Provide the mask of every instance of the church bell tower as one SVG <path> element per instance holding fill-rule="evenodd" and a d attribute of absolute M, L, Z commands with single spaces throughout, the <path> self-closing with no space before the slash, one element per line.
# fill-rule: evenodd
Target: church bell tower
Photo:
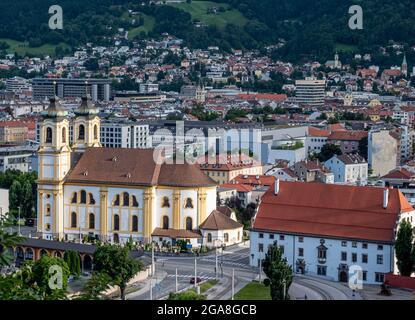
<path fill-rule="evenodd" d="M 40 124 L 40 146 L 38 152 L 38 217 L 37 228 L 43 239 L 62 239 L 64 225 L 63 218 L 64 205 L 63 196 L 63 182 L 71 167 L 71 149 L 69 145 L 69 122 L 67 118 L 68 113 L 60 103 L 57 97 L 52 97 L 49 106 L 42 114 L 43 118 Z"/>

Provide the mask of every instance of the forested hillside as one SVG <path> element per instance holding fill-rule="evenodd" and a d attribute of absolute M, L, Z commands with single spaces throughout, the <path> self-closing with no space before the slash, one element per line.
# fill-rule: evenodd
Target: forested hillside
<path fill-rule="evenodd" d="M 152 5 L 130 0 L 1 0 L 0 8 L 0 48 L 12 44 L 11 40 L 25 42 L 28 47 L 36 47 L 61 44 L 72 48 L 90 41 L 99 44 L 108 43 L 119 28 L 132 31 L 128 38 L 155 36 L 168 32 L 184 39 L 190 47 L 205 47 L 216 44 L 226 51 L 232 48 L 262 48 L 266 45 L 277 43 L 279 38 L 287 41 L 286 45 L 273 53 L 274 57 L 294 61 L 304 58 L 323 60 L 331 57 L 336 49 L 346 52 L 376 52 L 378 46 L 386 45 L 391 39 L 411 46 L 415 45 L 415 7 L 412 0 L 353 0 L 233 0 L 189 1 L 174 5 Z M 54 4 L 62 5 L 64 14 L 64 29 L 52 31 L 48 27 L 48 7 Z M 349 30 L 348 25 L 349 16 L 348 9 L 353 4 L 361 4 L 364 14 L 364 30 Z M 131 17 L 128 13 L 128 9 L 140 12 L 138 19 Z M 216 12 L 211 13 L 213 5 Z M 201 27 L 197 22 L 203 23 Z"/>

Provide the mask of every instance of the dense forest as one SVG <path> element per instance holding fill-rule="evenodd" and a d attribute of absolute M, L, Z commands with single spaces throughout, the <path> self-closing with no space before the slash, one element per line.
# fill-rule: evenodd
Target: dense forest
<path fill-rule="evenodd" d="M 415 44 L 415 27 L 413 23 L 415 16 L 415 7 L 412 0 L 367 0 L 363 1 L 349 0 L 256 0 L 213 0 L 228 3 L 242 12 L 247 18 L 259 21 L 264 31 L 257 34 L 257 39 L 268 41 L 270 33 L 275 38 L 282 38 L 288 41 L 286 46 L 279 50 L 278 55 L 289 60 L 297 60 L 303 55 L 314 56 L 321 59 L 331 57 L 336 47 L 341 47 L 355 48 L 361 52 L 375 52 L 378 46 L 387 45 L 389 41 L 404 42 L 411 46 Z M 348 20 L 352 16 L 348 13 L 350 6 L 359 4 L 363 10 L 363 30 L 351 30 L 348 26 Z"/>
<path fill-rule="evenodd" d="M 273 52 L 273 57 L 294 61 L 305 58 L 323 61 L 331 57 L 336 49 L 350 54 L 354 51 L 376 53 L 379 46 L 383 46 L 392 41 L 403 42 L 411 46 L 415 44 L 415 7 L 412 0 L 358 0 L 219 0 L 214 0 L 219 6 L 226 5 L 241 12 L 248 22 L 242 25 L 228 24 L 224 26 L 210 25 L 201 28 L 196 27 L 191 15 L 177 7 L 165 5 L 145 5 L 129 0 L 61 0 L 57 3 L 62 6 L 64 14 L 64 30 L 49 30 L 48 25 L 49 16 L 48 9 L 50 5 L 56 4 L 56 0 L 1 0 L 0 5 L 0 39 L 5 38 L 28 42 L 30 46 L 38 46 L 42 44 L 57 44 L 63 42 L 73 47 L 88 42 L 107 44 L 119 28 L 130 29 L 144 23 L 138 19 L 133 27 L 131 20 L 125 19 L 125 14 L 129 9 L 138 11 L 155 19 L 154 28 L 148 32 L 147 36 L 157 36 L 167 32 L 183 38 L 190 47 L 204 48 L 210 45 L 216 45 L 228 51 L 232 48 L 262 49 L 266 45 L 276 44 L 281 39 L 286 40 L 286 45 Z M 348 28 L 349 7 L 354 4 L 362 5 L 364 16 L 364 30 L 352 30 Z"/>

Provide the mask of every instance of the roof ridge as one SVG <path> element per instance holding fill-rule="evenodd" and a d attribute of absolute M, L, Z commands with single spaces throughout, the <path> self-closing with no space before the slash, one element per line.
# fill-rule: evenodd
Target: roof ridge
<path fill-rule="evenodd" d="M 270 219 L 282 221 L 298 222 L 305 223 L 312 223 L 317 224 L 333 226 L 331 225 L 337 225 L 339 224 L 324 222 L 307 221 L 303 220 L 287 219 L 272 218 L 262 217 L 259 219 Z M 359 225 L 341 224 L 342 226 L 353 227 L 358 227 L 371 229 L 380 230 L 389 230 L 389 228 L 377 227 Z"/>
<path fill-rule="evenodd" d="M 369 211 L 362 209 L 345 209 L 339 208 L 323 207 L 319 207 L 307 205 L 292 204 L 288 204 L 274 203 L 264 202 L 264 200 L 262 200 L 261 204 L 276 205 L 288 206 L 290 207 L 294 206 L 299 207 L 303 207 L 317 209 L 322 209 L 333 210 L 333 209 L 341 211 L 354 211 L 356 212 L 363 211 L 378 214 L 386 214 L 386 212 L 372 211 L 371 210 Z M 392 213 L 387 213 L 390 214 L 394 214 Z"/>

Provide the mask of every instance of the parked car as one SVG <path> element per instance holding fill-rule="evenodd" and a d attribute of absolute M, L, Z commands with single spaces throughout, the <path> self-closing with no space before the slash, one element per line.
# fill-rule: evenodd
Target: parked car
<path fill-rule="evenodd" d="M 195 284 L 195 277 L 192 277 L 190 280 L 190 284 Z M 196 283 L 198 283 L 202 282 L 202 279 L 198 277 L 196 279 Z"/>

